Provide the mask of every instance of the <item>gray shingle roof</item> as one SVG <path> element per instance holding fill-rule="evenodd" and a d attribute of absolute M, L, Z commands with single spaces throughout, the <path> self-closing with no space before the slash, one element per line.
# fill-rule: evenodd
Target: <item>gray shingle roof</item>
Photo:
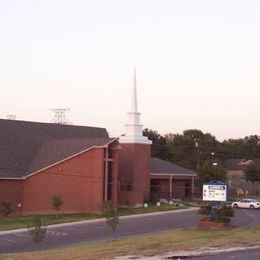
<path fill-rule="evenodd" d="M 107 131 L 103 128 L 68 125 L 21 121 L 0 119 L 0 177 L 15 178 L 24 177 L 43 168 L 74 155 L 93 146 L 102 146 L 112 141 L 114 139 L 109 138 Z"/>
<path fill-rule="evenodd" d="M 196 172 L 193 171 L 179 166 L 170 162 L 162 160 L 158 158 L 151 158 L 150 171 L 151 174 L 162 174 L 183 175 L 197 175 Z"/>
<path fill-rule="evenodd" d="M 227 159 L 226 161 L 225 159 L 224 166 L 227 170 L 240 170 L 244 169 L 244 166 L 240 164 L 244 159 Z"/>

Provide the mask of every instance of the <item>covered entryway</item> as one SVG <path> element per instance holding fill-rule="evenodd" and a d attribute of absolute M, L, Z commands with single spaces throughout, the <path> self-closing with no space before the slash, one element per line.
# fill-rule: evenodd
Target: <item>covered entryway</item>
<path fill-rule="evenodd" d="M 172 198 L 189 198 L 193 197 L 194 191 L 194 180 L 197 175 L 194 171 L 184 168 L 170 162 L 162 160 L 158 158 L 151 158 L 150 188 L 151 194 L 159 198 L 171 199 Z"/>

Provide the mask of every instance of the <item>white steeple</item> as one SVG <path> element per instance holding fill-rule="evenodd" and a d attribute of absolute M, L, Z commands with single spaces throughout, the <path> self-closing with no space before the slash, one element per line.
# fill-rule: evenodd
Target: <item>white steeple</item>
<path fill-rule="evenodd" d="M 134 68 L 134 75 L 133 86 L 131 104 L 130 112 L 128 112 L 128 122 L 125 126 L 125 135 L 120 137 L 119 141 L 122 143 L 133 143 L 148 144 L 152 144 L 152 141 L 148 140 L 147 136 L 143 136 L 143 125 L 140 124 L 140 117 L 141 113 L 138 112 L 137 94 L 136 83 L 136 71 Z"/>
<path fill-rule="evenodd" d="M 132 93 L 131 108 L 131 112 L 138 112 L 137 97 L 136 82 L 136 70 L 134 67 L 134 74 L 133 89 Z"/>

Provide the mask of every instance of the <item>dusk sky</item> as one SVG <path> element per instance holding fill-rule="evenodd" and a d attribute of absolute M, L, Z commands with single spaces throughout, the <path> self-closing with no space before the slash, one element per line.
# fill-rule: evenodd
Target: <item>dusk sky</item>
<path fill-rule="evenodd" d="M 247 135 L 260 134 L 260 1 L 256 0 L 113 0 L 46 0 L 42 1 L 28 0 L 0 0 L 0 88 L 1 92 L 0 119 L 14 113 L 19 120 L 50 122 L 53 116 L 50 108 L 71 108 L 66 117 L 74 124 L 105 127 L 112 136 L 123 134 L 130 103 L 134 66 L 137 72 L 138 103 L 143 127 L 157 130 L 160 134 L 179 133 L 186 129 L 198 129 L 215 135 L 218 140 L 243 137 Z"/>

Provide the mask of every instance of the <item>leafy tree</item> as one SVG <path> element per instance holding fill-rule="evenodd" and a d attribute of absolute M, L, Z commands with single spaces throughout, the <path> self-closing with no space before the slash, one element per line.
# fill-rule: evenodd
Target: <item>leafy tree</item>
<path fill-rule="evenodd" d="M 167 159 L 169 156 L 166 144 L 166 138 L 158 133 L 157 131 L 150 129 L 145 128 L 143 132 L 143 135 L 148 137 L 148 139 L 152 141 L 152 143 L 151 152 L 153 157 L 157 157 L 163 159 Z"/>
<path fill-rule="evenodd" d="M 211 152 L 214 151 L 215 153 L 218 148 L 219 144 L 215 137 L 208 133 L 204 134 L 201 130 L 193 129 L 188 130 L 184 130 L 183 134 L 168 134 L 165 136 L 166 138 L 168 149 L 171 156 L 171 161 L 176 163 L 184 167 L 195 170 L 199 169 L 203 163 L 211 159 Z"/>
<path fill-rule="evenodd" d="M 246 156 L 244 157 L 248 158 L 252 158 L 259 157 L 260 155 L 260 151 L 259 147 L 260 141 L 260 137 L 256 135 L 249 135 L 251 136 L 246 136 L 244 139 L 243 151 Z"/>
<path fill-rule="evenodd" d="M 63 204 L 63 201 L 61 197 L 57 195 L 56 195 L 52 197 L 52 202 L 51 200 L 52 206 L 52 207 L 56 212 L 56 216 L 59 210 L 60 211 Z"/>
<path fill-rule="evenodd" d="M 224 140 L 221 145 L 221 153 L 227 158 L 243 158 L 245 159 L 256 158 L 260 157 L 260 145 L 259 147 L 260 141 L 260 136 L 256 135 L 251 135 L 243 138 L 237 139 L 232 139 Z"/>
<path fill-rule="evenodd" d="M 217 160 L 220 166 L 224 160 L 231 158 L 247 159 L 260 158 L 260 136 L 256 135 L 252 135 L 237 139 L 230 139 L 219 142 L 214 136 L 209 133 L 204 133 L 200 130 L 196 129 L 190 129 L 186 130 L 181 134 L 176 134 L 170 133 L 163 136 L 155 130 L 145 129 L 143 134 L 153 141 L 152 148 L 152 156 L 167 160 L 189 169 L 199 171 L 206 162 L 210 161 L 212 162 Z"/>
<path fill-rule="evenodd" d="M 112 202 L 108 201 L 110 202 L 106 202 L 101 206 L 102 214 L 106 219 L 106 222 L 107 224 L 110 228 L 114 235 L 114 239 L 116 240 L 116 231 L 119 224 L 119 221 L 117 209 L 114 206 L 113 208 Z"/>
<path fill-rule="evenodd" d="M 183 135 L 179 134 L 167 134 L 166 137 L 168 149 L 171 156 L 170 160 L 175 163 L 188 168 L 195 169 L 196 167 L 197 160 L 195 143 L 192 139 L 188 138 Z"/>
<path fill-rule="evenodd" d="M 259 182 L 260 180 L 260 167 L 254 163 L 250 164 L 245 170 L 245 176 L 247 181 L 255 182 Z"/>
<path fill-rule="evenodd" d="M 45 235 L 47 231 L 47 224 L 45 223 L 44 222 L 40 216 L 34 216 L 33 220 L 32 225 L 28 226 L 28 231 L 29 233 L 32 237 L 33 242 L 37 243 L 37 244 L 43 241 L 45 237 Z"/>
<path fill-rule="evenodd" d="M 229 140 L 224 140 L 221 144 L 221 154 L 222 154 L 224 158 L 244 158 L 245 156 L 243 149 L 244 141 L 243 139 L 227 139 Z"/>
<path fill-rule="evenodd" d="M 0 212 L 3 217 L 8 217 L 12 212 L 12 202 L 8 200 L 5 200 L 1 202 L 1 208 Z"/>
<path fill-rule="evenodd" d="M 212 180 L 219 180 L 224 182 L 227 178 L 227 174 L 226 170 L 222 167 L 218 165 L 219 166 L 213 166 L 211 162 L 210 161 L 206 161 L 208 162 L 205 162 L 199 171 L 198 175 L 200 182 L 200 184 L 207 183 Z"/>

